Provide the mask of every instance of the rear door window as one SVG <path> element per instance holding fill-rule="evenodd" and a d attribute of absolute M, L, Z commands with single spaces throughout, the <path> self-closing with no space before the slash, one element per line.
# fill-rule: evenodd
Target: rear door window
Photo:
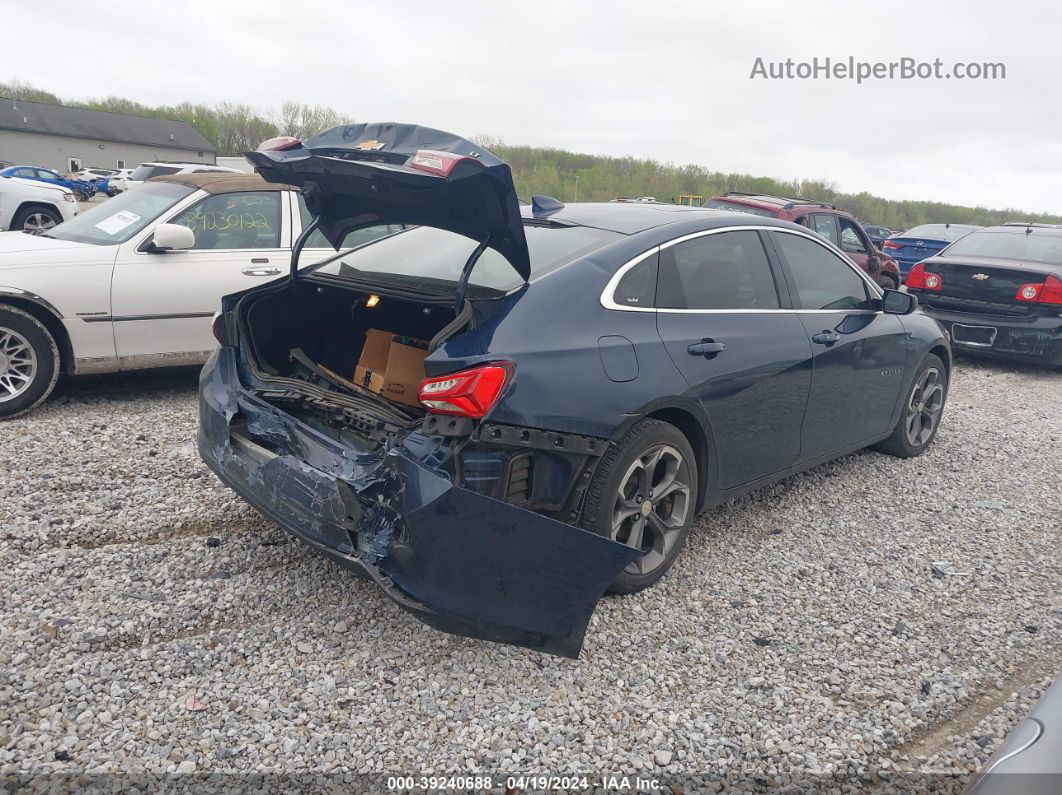
<path fill-rule="evenodd" d="M 753 231 L 732 231 L 705 235 L 663 248 L 660 255 L 656 305 L 660 308 L 712 310 L 743 309 L 778 309 L 780 304 L 770 266 L 758 234 Z"/>
<path fill-rule="evenodd" d="M 865 280 L 856 272 L 850 262 L 835 254 L 822 244 L 800 234 L 792 233 L 772 232 L 773 237 L 788 267 L 793 289 L 800 308 L 808 310 L 858 310 L 871 309 Z"/>
<path fill-rule="evenodd" d="M 836 226 L 833 215 L 815 214 L 812 217 L 814 231 L 831 242 L 835 245 L 840 245 Z"/>

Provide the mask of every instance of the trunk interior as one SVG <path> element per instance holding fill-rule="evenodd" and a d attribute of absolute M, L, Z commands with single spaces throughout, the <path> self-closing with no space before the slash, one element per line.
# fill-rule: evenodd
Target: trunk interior
<path fill-rule="evenodd" d="M 425 413 L 416 402 L 415 389 L 398 399 L 368 384 L 368 378 L 359 378 L 358 389 L 351 390 L 369 331 L 374 329 L 398 337 L 407 353 L 404 381 L 418 384 L 425 374 L 415 352 L 426 354 L 426 344 L 456 317 L 452 305 L 421 302 L 372 294 L 367 291 L 300 279 L 282 290 L 255 297 L 241 308 L 242 326 L 249 335 L 251 345 L 244 348 L 258 370 L 267 380 L 271 377 L 303 381 L 339 395 L 353 394 L 397 410 L 400 416 L 416 419 Z M 334 374 L 349 383 L 338 387 L 329 381 Z M 375 371 L 386 370 L 381 363 Z M 407 354 L 413 350 L 412 362 Z"/>

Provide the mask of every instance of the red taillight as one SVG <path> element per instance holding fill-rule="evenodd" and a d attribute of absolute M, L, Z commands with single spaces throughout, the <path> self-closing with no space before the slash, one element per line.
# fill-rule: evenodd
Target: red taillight
<path fill-rule="evenodd" d="M 302 141 L 296 137 L 290 136 L 279 136 L 267 140 L 263 142 L 257 147 L 257 151 L 263 152 L 268 151 L 282 151 L 296 148 L 302 145 Z"/>
<path fill-rule="evenodd" d="M 899 249 L 903 248 L 902 244 L 897 243 L 891 240 L 885 240 L 883 244 L 883 248 L 888 249 Z"/>
<path fill-rule="evenodd" d="M 1042 284 L 1032 283 L 1023 284 L 1018 288 L 1015 298 L 1019 301 L 1033 303 L 1062 305 L 1062 281 L 1056 277 L 1049 275 Z"/>
<path fill-rule="evenodd" d="M 942 277 L 936 273 L 925 271 L 925 263 L 918 263 L 909 272 L 905 283 L 908 288 L 941 291 L 943 282 Z"/>
<path fill-rule="evenodd" d="M 470 161 L 482 167 L 482 162 L 472 156 L 463 156 L 452 153 L 429 150 L 418 150 L 410 162 L 410 167 L 445 177 L 448 176 L 461 161 Z"/>
<path fill-rule="evenodd" d="M 418 391 L 418 400 L 433 413 L 479 418 L 483 417 L 496 403 L 511 375 L 511 366 L 506 364 L 491 364 L 423 380 Z"/>

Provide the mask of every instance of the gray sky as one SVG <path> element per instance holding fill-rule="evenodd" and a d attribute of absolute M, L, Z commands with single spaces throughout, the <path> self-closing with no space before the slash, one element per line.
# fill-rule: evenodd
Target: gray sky
<path fill-rule="evenodd" d="M 504 140 L 601 154 L 630 155 L 782 178 L 826 178 L 845 191 L 1062 213 L 1062 57 L 1062 6 L 1046 2 L 839 2 L 581 1 L 481 2 L 269 2 L 116 3 L 55 0 L 46 4 L 8 4 L 4 16 L 9 30 L 26 33 L 6 37 L 0 77 L 17 77 L 68 99 L 117 94 L 146 103 L 237 101 L 271 109 L 287 99 L 330 104 L 364 121 L 412 121 L 469 136 L 486 133 Z M 814 57 L 888 62 L 907 56 L 926 61 L 1003 62 L 1006 80 L 762 81 L 748 78 L 756 59 L 805 61 Z M 78 45 L 44 51 L 48 39 Z"/>

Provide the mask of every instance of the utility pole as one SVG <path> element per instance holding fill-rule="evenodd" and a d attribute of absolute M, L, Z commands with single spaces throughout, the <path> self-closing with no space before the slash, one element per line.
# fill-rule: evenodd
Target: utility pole
<path fill-rule="evenodd" d="M 575 177 L 575 187 L 574 202 L 578 202 L 578 190 L 579 176 L 578 173 Z"/>

